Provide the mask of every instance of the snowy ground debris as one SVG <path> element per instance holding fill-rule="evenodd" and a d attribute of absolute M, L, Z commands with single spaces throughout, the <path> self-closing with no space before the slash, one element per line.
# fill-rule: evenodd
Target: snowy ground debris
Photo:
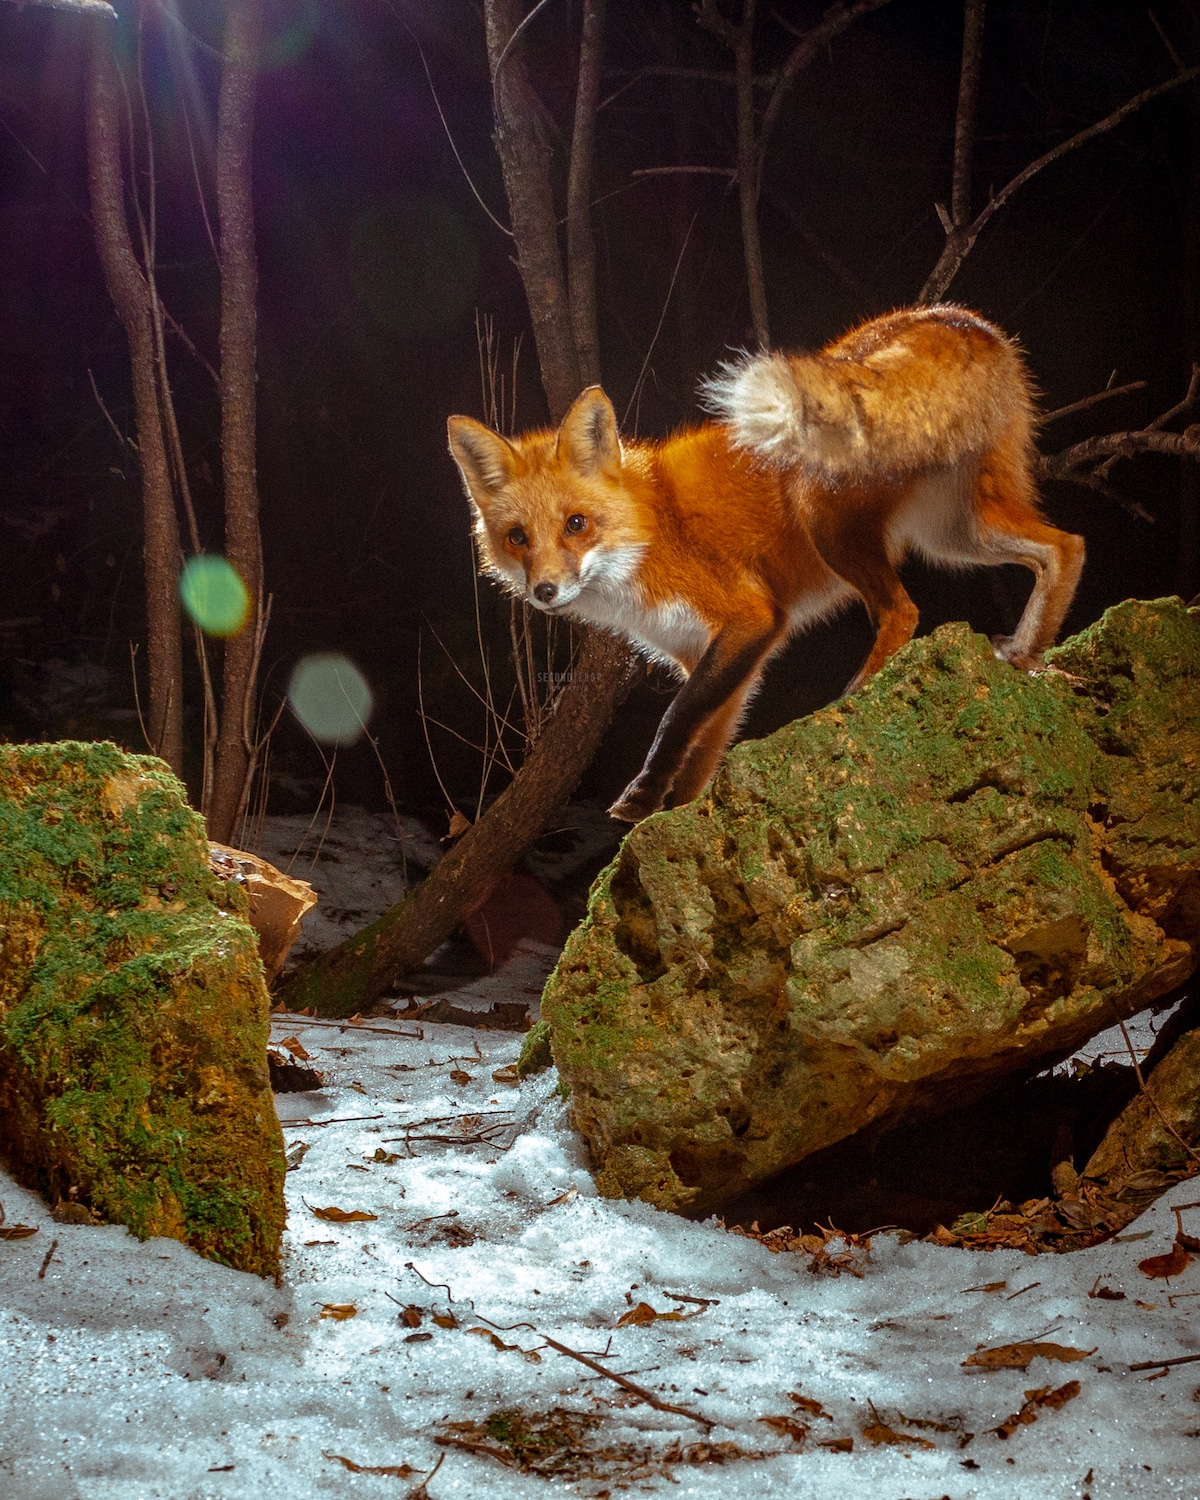
<path fill-rule="evenodd" d="M 1168 1281 L 1147 1278 L 1138 1262 L 1169 1251 L 1177 1229 L 1171 1205 L 1196 1205 L 1198 1183 L 1182 1183 L 1112 1243 L 1071 1255 L 975 1254 L 878 1234 L 839 1276 L 810 1272 L 809 1259 L 645 1207 L 598 1198 L 552 1071 L 518 1086 L 506 1081 L 521 1040 L 512 1034 L 372 1019 L 360 1027 L 277 1016 L 271 1040 L 305 1054 L 326 1080 L 320 1092 L 277 1097 L 293 1167 L 281 1286 L 210 1264 L 168 1239 L 139 1243 L 120 1228 L 55 1223 L 43 1202 L 0 1174 L 6 1228 L 23 1222 L 37 1233 L 0 1241 L 0 1497 L 26 1500 L 251 1500 L 346 1494 L 420 1500 L 636 1494 L 1009 1500 L 1200 1496 L 1200 1363 L 1130 1366 L 1200 1356 L 1200 1259 Z M 545 956 L 525 952 L 466 999 L 508 998 Z M 1200 1206 L 1182 1211 L 1185 1231 L 1200 1234 Z"/>

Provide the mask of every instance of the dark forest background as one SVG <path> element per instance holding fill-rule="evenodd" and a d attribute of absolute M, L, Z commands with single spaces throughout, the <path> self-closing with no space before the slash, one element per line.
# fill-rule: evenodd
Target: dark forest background
<path fill-rule="evenodd" d="M 475 199 L 505 220 L 481 14 L 471 0 L 296 0 L 274 6 L 258 97 L 254 171 L 259 263 L 259 470 L 266 583 L 274 602 L 261 673 L 268 717 L 305 652 L 343 650 L 372 683 L 379 756 L 365 743 L 337 754 L 339 798 L 380 805 L 385 764 L 398 802 L 443 832 L 445 807 L 425 738 L 452 799 L 470 811 L 479 785 L 479 758 L 450 731 L 421 722 L 418 667 L 426 712 L 469 740 L 480 738 L 479 707 L 457 673 L 481 680 L 468 509 L 444 441 L 448 413 L 484 415 L 477 327 L 488 319 L 506 373 L 517 341 L 516 426 L 547 420 L 524 296 L 506 239 Z M 88 215 L 80 26 L 72 13 L 0 6 L 0 738 L 110 737 L 141 750 L 129 644 L 144 638 L 138 461 L 114 430 L 132 432 L 127 346 L 103 281 Z M 1135 379 L 1146 388 L 1052 425 L 1045 452 L 1109 428 L 1139 428 L 1180 399 L 1200 350 L 1196 264 L 1200 230 L 1200 96 L 1194 83 L 1161 97 L 1035 177 L 986 228 L 948 292 L 1021 339 L 1048 410 Z M 593 195 L 603 380 L 628 431 L 655 435 L 697 418 L 696 381 L 725 354 L 752 341 L 733 162 L 735 123 L 730 54 L 682 0 L 610 0 Z M 915 299 L 945 241 L 934 204 L 948 201 L 964 13 L 944 0 L 896 0 L 856 21 L 789 92 L 767 158 L 760 214 L 773 343 L 816 346 L 861 318 Z M 1146 8 L 1125 0 L 992 0 L 987 9 L 974 189 L 977 205 L 1035 156 L 1200 57 L 1200 9 L 1187 2 Z M 148 99 L 156 137 L 160 283 L 167 308 L 214 359 L 219 282 L 194 184 L 192 155 L 210 151 L 220 6 L 181 0 L 178 9 L 144 3 Z M 1154 516 L 1149 524 L 1113 498 L 1068 483 L 1046 486 L 1050 519 L 1087 537 L 1089 560 L 1067 630 L 1081 628 L 1122 597 L 1200 592 L 1197 477 L 1175 457 L 1148 455 L 1116 466 L 1112 486 Z M 773 665 L 746 732 L 759 735 L 837 695 L 868 650 L 869 626 L 858 610 L 801 638 Z M 1012 629 L 1029 586 L 1022 569 L 948 576 L 910 567 L 905 575 L 926 629 L 962 617 L 988 633 Z M 581 21 L 577 0 L 550 0 L 524 34 L 547 138 L 564 173 Z M 219 436 L 209 377 L 177 340 L 169 349 L 188 467 L 207 545 L 219 551 Z M 611 798 L 640 765 L 671 683 L 648 673 L 620 713 L 580 793 Z M 326 772 L 318 750 L 285 713 L 271 742 L 271 806 L 312 807 Z M 758 20 L 755 66 L 768 76 L 823 7 L 787 0 Z M 478 593 L 484 647 L 503 692 L 510 606 L 485 582 Z M 190 676 L 188 734 L 196 740 L 199 693 Z"/>

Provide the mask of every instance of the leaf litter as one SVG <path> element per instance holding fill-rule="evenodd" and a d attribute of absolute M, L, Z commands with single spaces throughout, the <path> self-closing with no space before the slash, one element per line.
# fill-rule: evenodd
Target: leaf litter
<path fill-rule="evenodd" d="M 278 1098 L 286 1138 L 314 1123 L 302 1176 L 287 1179 L 290 1219 L 282 1288 L 237 1275 L 159 1239 L 140 1244 L 114 1226 L 63 1226 L 61 1248 L 38 1282 L 42 1248 L 14 1241 L 0 1256 L 7 1354 L 0 1381 L 11 1482 L 37 1493 L 38 1472 L 58 1472 L 115 1420 L 121 1431 L 110 1483 L 162 1500 L 203 1487 L 221 1422 L 219 1457 L 236 1461 L 239 1500 L 322 1493 L 336 1474 L 399 1499 L 422 1472 L 425 1500 L 466 1493 L 525 1500 L 543 1454 L 480 1431 L 481 1412 L 516 1411 L 534 1433 L 555 1410 L 591 1417 L 564 1458 L 616 1491 L 676 1474 L 699 1498 L 767 1493 L 960 1495 L 966 1466 L 975 1500 L 1041 1493 L 1069 1450 L 1129 1500 L 1157 1500 L 1167 1474 L 1192 1482 L 1196 1421 L 1189 1380 L 1170 1366 L 1194 1347 L 1189 1303 L 1148 1313 L 1128 1300 L 1087 1297 L 1093 1285 L 1129 1286 L 1139 1253 L 1121 1238 L 1038 1263 L 1039 1283 L 1021 1274 L 1027 1248 L 1059 1248 L 1070 1228 L 1054 1207 L 1055 1232 L 1010 1239 L 1001 1201 L 959 1246 L 992 1251 L 985 1268 L 966 1273 L 953 1252 L 890 1232 L 847 1236 L 835 1226 L 731 1233 L 634 1203 L 599 1199 L 552 1073 L 506 1086 L 500 1114 L 496 1073 L 516 1060 L 517 1038 L 476 1031 L 480 1049 L 465 1086 L 447 1076 L 469 1044 L 456 1032 L 405 1038 L 385 1026 L 313 1029 L 290 1016 L 277 1020 L 275 1036 L 301 1035 L 328 1078 L 328 1102 Z M 1084 1404 L 1074 1382 L 1022 1390 L 1020 1366 L 962 1368 L 972 1344 L 1047 1343 L 1037 1330 L 1060 1315 L 1096 1353 Z M 197 1344 L 227 1353 L 217 1409 L 208 1379 L 186 1379 Z M 312 1202 L 369 1217 L 326 1221 L 338 1238 L 305 1245 L 315 1225 L 297 1188 Z M 48 1222 L 45 1205 L 0 1177 L 0 1193 L 35 1230 Z M 653 1311 L 706 1308 L 705 1318 L 615 1322 L 642 1302 Z M 1169 1196 L 1133 1227 L 1168 1246 Z M 445 1489 L 431 1478 L 436 1435 L 461 1442 L 443 1446 Z M 1169 1375 L 1150 1386 L 1127 1379 L 1131 1361 Z M 467 1221 L 477 1239 L 459 1246 L 437 1227 Z M 346 1158 L 371 1163 L 371 1182 L 346 1180 Z M 317 1321 L 323 1307 L 356 1307 L 355 1317 Z M 263 1453 L 268 1424 L 289 1450 Z M 879 1441 L 883 1429 L 935 1445 Z M 423 1313 L 415 1329 L 396 1317 L 408 1305 Z M 913 1465 L 902 1492 L 893 1483 L 900 1461 Z M 304 1414 L 289 1434 L 280 1427 L 285 1412 Z M 289 1305 L 314 1309 L 280 1326 Z M 968 1461 L 960 1448 L 972 1428 L 978 1432 Z M 486 1326 L 508 1349 L 467 1329 Z"/>
<path fill-rule="evenodd" d="M 673 1468 L 681 1465 L 724 1464 L 770 1457 L 769 1453 L 747 1449 L 734 1442 L 673 1442 L 664 1446 L 628 1441 L 604 1441 L 601 1431 L 606 1419 L 597 1413 L 555 1407 L 545 1412 L 526 1412 L 516 1408 L 499 1409 L 480 1420 L 443 1422 L 434 1442 L 490 1458 L 505 1466 L 548 1479 L 642 1479 L 658 1475 L 669 1477 Z"/>

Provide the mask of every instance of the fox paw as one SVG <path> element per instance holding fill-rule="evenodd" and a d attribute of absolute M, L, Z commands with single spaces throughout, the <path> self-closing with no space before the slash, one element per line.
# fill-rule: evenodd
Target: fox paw
<path fill-rule="evenodd" d="M 610 816 L 621 821 L 635 824 L 651 814 L 660 810 L 663 804 L 663 798 L 640 786 L 636 780 L 625 789 L 620 798 L 608 809 Z"/>
<path fill-rule="evenodd" d="M 994 653 L 997 658 L 1006 661 L 1018 669 L 1033 673 L 1040 673 L 1046 670 L 1046 666 L 1039 655 L 1021 651 L 1016 648 L 1011 636 L 992 636 L 991 641 Z"/>

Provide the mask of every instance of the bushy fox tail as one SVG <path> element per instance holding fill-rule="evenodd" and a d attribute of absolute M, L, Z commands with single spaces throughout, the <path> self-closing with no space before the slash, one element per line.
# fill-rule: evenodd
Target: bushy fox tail
<path fill-rule="evenodd" d="M 904 310 L 861 326 L 818 353 L 792 356 L 775 353 L 744 354 L 702 385 L 703 404 L 729 427 L 734 443 L 768 464 L 799 469 L 833 482 L 946 466 L 985 452 L 1004 437 L 1030 452 L 1034 422 L 1032 388 L 1018 349 L 994 326 L 967 310 L 947 305 Z"/>
<path fill-rule="evenodd" d="M 827 368 L 829 362 L 820 355 L 789 357 L 776 353 L 748 354 L 722 366 L 718 374 L 704 382 L 701 392 L 703 405 L 728 426 L 735 444 L 771 465 L 814 467 L 835 471 L 852 470 L 866 461 L 867 436 L 861 412 L 844 380 Z"/>

